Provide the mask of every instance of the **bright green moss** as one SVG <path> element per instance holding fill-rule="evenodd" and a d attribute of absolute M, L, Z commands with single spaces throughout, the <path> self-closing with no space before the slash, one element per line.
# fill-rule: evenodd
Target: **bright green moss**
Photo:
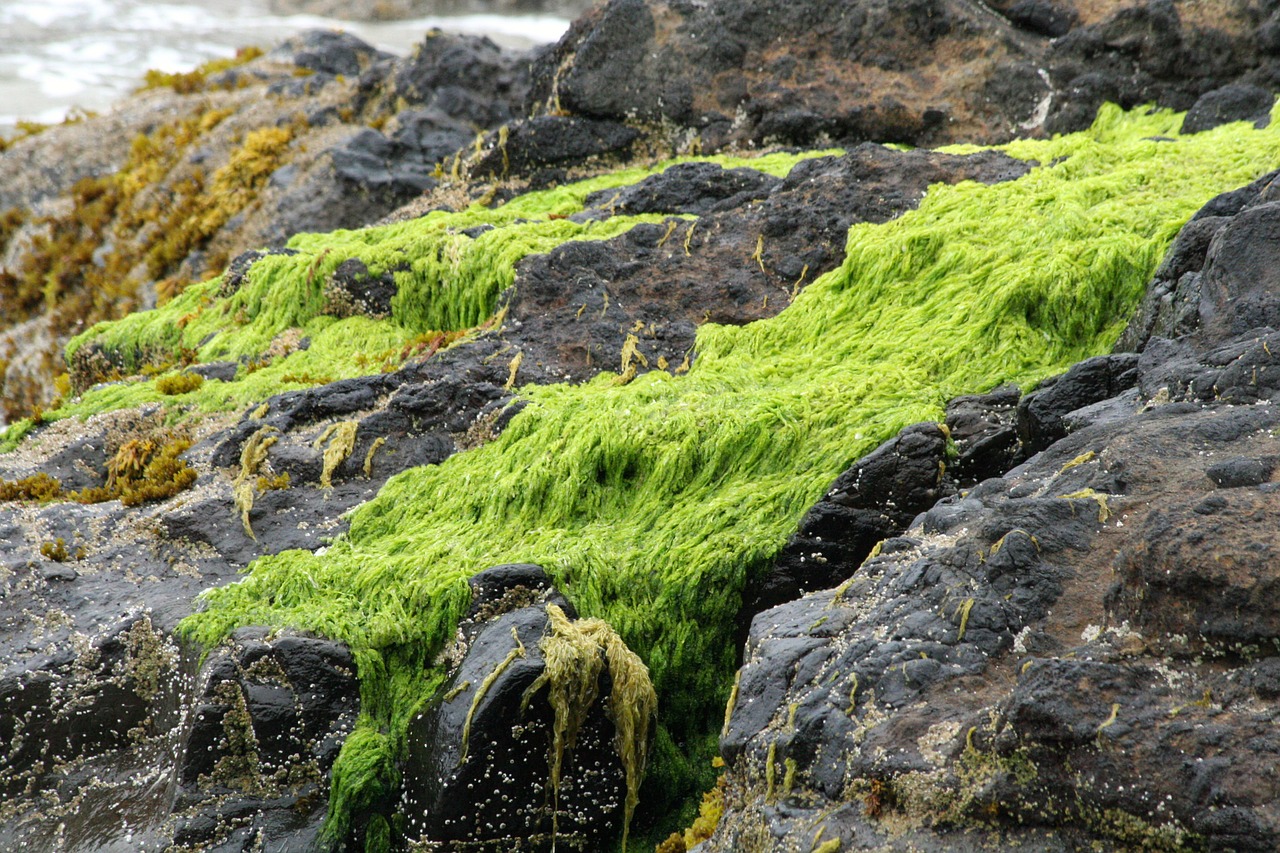
<path fill-rule="evenodd" d="M 530 404 L 496 441 L 435 466 L 404 472 L 352 517 L 351 532 L 322 555 L 293 551 L 256 561 L 243 582 L 208 593 L 208 608 L 185 623 L 192 636 L 211 644 L 240 624 L 292 625 L 348 642 L 360 667 L 363 718 L 335 765 L 329 831 L 338 836 L 386 799 L 409 718 L 440 686 L 442 673 L 431 663 L 467 605 L 469 574 L 502 561 L 543 563 L 583 614 L 606 619 L 649 666 L 659 697 L 659 729 L 650 766 L 649 808 L 662 815 L 712 784 L 704 773 L 732 678 L 734 619 L 746 581 L 763 568 L 834 475 L 905 424 L 940 418 L 945 399 L 1011 381 L 1030 384 L 1111 345 L 1177 228 L 1207 199 L 1280 165 L 1280 135 L 1241 124 L 1174 141 L 1181 115 L 1124 113 L 1107 107 L 1091 130 L 1056 140 L 1013 143 L 1010 154 L 1048 164 L 1014 183 L 933 187 L 919 210 L 886 225 L 853 227 L 843 267 L 815 281 L 779 317 L 738 328 L 703 326 L 690 374 L 648 373 L 623 386 L 607 375 L 585 385 L 521 388 Z M 372 229 L 294 238 L 297 255 L 260 260 L 235 295 L 218 296 L 221 279 L 193 286 L 161 309 L 97 327 L 72 343 L 69 354 L 93 340 L 135 369 L 143 358 L 190 347 L 201 361 L 260 356 L 290 329 L 311 338 L 311 348 L 284 355 L 231 383 L 211 381 L 177 400 L 208 410 L 243 407 L 289 386 L 284 376 L 353 376 L 371 369 L 354 354 L 397 350 L 427 332 L 470 328 L 487 319 L 518 258 L 570 239 L 604 239 L 630 227 L 637 219 L 582 226 L 558 218 L 579 209 L 588 192 L 632 183 L 650 172 L 634 170 L 485 207 Z M 323 316 L 323 283 L 339 263 L 358 256 L 375 272 L 393 271 L 401 288 L 389 320 Z M 86 414 L 160 398 L 151 382 L 95 390 L 55 415 Z M 725 162 L 785 174 L 797 158 Z M 499 226 L 473 239 L 459 232 L 482 222 Z"/>
<path fill-rule="evenodd" d="M 680 797 L 691 791 L 688 774 L 672 779 L 671 745 L 702 743 L 719 727 L 732 674 L 734 619 L 745 582 L 765 566 L 832 478 L 858 457 L 908 423 L 940 418 L 945 399 L 1011 381 L 1030 384 L 1112 344 L 1178 227 L 1209 198 L 1280 165 L 1280 134 L 1237 125 L 1168 143 L 1182 117 L 1168 113 L 1128 114 L 1107 107 L 1089 132 L 1007 147 L 1013 155 L 1049 164 L 1012 183 L 933 187 L 919 209 L 885 225 L 853 227 L 844 265 L 813 283 L 779 317 L 736 328 L 705 325 L 698 336 L 698 358 L 687 377 L 650 372 L 623 386 L 607 375 L 582 386 L 525 387 L 529 406 L 495 442 L 436 466 L 406 471 L 353 516 L 349 535 L 323 555 L 289 552 L 257 561 L 243 582 L 208 593 L 208 609 L 185 623 L 206 644 L 242 624 L 295 625 L 345 640 L 360 658 L 366 724 L 402 738 L 409 714 L 436 689 L 428 678 L 400 667 L 426 660 L 447 641 L 467 598 L 465 577 L 492 564 L 515 561 L 541 562 L 584 614 L 605 618 L 649 666 L 660 697 L 660 730 L 653 774 Z M 420 323 L 475 322 L 487 304 L 471 289 L 453 299 L 403 299 L 396 310 Z M 331 819 L 342 826 L 363 800 L 349 790 L 334 790 Z M 364 762 L 362 742 L 352 737 L 338 764 Z M 507 216 L 523 202 L 518 199 L 498 212 L 469 211 L 467 216 Z M 414 256 L 414 275 L 429 275 L 431 260 Z M 314 252 L 325 238 L 311 237 L 297 244 Z"/>

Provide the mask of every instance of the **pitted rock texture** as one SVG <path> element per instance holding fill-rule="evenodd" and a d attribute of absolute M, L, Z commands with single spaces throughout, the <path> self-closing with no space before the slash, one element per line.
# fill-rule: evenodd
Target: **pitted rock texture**
<path fill-rule="evenodd" d="M 1272 850 L 1280 841 L 1280 793 L 1271 772 L 1280 744 L 1273 732 L 1277 630 L 1268 601 L 1274 596 L 1277 495 L 1280 373 L 1271 354 L 1280 334 L 1262 325 L 1277 290 L 1264 275 L 1247 280 L 1250 299 L 1217 296 L 1210 309 L 1181 313 L 1191 327 L 1180 339 L 1148 337 L 1141 355 L 1084 361 L 1044 390 L 1049 396 L 1072 376 L 1134 374 L 1109 390 L 1115 394 L 1058 416 L 1069 432 L 1017 467 L 936 504 L 834 589 L 807 595 L 756 616 L 720 746 L 729 765 L 728 809 L 707 849 L 794 850 L 823 837 L 850 849 L 1193 849 Z M 1257 224 L 1269 207 L 1261 183 L 1210 201 L 1171 250 L 1152 289 L 1182 268 L 1237 282 L 1269 250 L 1272 236 Z M 1238 229 L 1234 251 L 1223 250 L 1230 229 Z M 1205 240 L 1203 223 L 1211 221 L 1219 236 Z"/>
<path fill-rule="evenodd" d="M 696 4 L 655 0 L 613 0 L 584 14 L 555 48 L 537 60 L 529 107 L 615 121 L 626 116 L 692 130 L 705 150 L 749 141 L 803 144 L 873 140 L 935 145 L 958 140 L 996 142 L 1018 134 L 1071 131 L 1086 127 L 1104 100 L 1130 107 L 1149 101 L 1185 111 L 1210 91 L 1190 129 L 1207 127 L 1222 117 L 1260 119 L 1257 96 L 1248 87 L 1275 87 L 1277 27 L 1266 4 L 1220 0 L 1211 3 L 1048 0 L 998 0 L 990 4 L 943 0 L 896 4 L 881 1 L 788 3 L 721 0 Z"/>

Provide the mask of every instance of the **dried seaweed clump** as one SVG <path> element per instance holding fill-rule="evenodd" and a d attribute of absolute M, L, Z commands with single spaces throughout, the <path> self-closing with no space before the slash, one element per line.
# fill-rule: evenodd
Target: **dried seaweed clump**
<path fill-rule="evenodd" d="M 266 460 L 269 447 L 278 441 L 278 437 L 270 434 L 277 431 L 275 427 L 266 426 L 259 429 L 246 441 L 241 450 L 240 471 L 233 485 L 234 504 L 239 512 L 246 535 L 255 540 L 256 536 L 251 527 L 249 515 L 254 503 L 258 481 L 256 477 L 259 468 Z"/>
<path fill-rule="evenodd" d="M 624 768 L 627 783 L 622 848 L 624 852 L 648 757 L 649 727 L 656 714 L 657 698 L 646 666 L 605 621 L 593 618 L 571 622 L 559 606 L 550 603 L 547 607 L 551 630 L 538 645 L 545 659 L 545 670 L 527 689 L 522 702 L 524 706 L 545 686 L 555 714 L 549 772 L 550 785 L 553 795 L 553 833 L 556 820 L 564 751 L 573 748 L 578 733 L 597 697 L 599 676 L 607 660 L 613 685 L 607 710 L 615 726 L 615 749 Z"/>
<path fill-rule="evenodd" d="M 172 433 L 160 433 L 151 437 L 131 439 L 122 444 L 107 465 L 107 482 L 105 487 L 84 489 L 72 497 L 80 503 L 93 503 L 119 498 L 125 506 L 136 506 L 146 502 L 169 498 L 196 482 L 197 472 L 178 456 L 190 447 L 191 441 L 185 436 Z"/>
<path fill-rule="evenodd" d="M 348 421 L 329 425 L 313 443 L 313 447 L 318 449 L 327 442 L 323 455 L 323 465 L 320 483 L 323 488 L 332 488 L 332 475 L 337 469 L 350 455 L 354 448 L 358 421 Z"/>
<path fill-rule="evenodd" d="M 722 774 L 712 789 L 704 794 L 699 807 L 699 813 L 690 827 L 680 832 L 675 832 L 657 846 L 655 853 L 684 853 L 711 838 L 724 811 L 727 776 Z M 723 766 L 723 761 L 717 758 L 717 766 Z"/>
<path fill-rule="evenodd" d="M 176 431 L 159 431 L 148 436 L 131 438 L 121 444 L 106 465 L 104 485 L 66 492 L 58 479 L 42 472 L 14 481 L 0 480 L 0 501 L 26 501 L 40 503 L 65 500 L 88 504 L 120 499 L 126 507 L 171 497 L 192 485 L 197 477 L 197 472 L 178 456 L 191 446 L 190 439 L 183 433 Z"/>
<path fill-rule="evenodd" d="M 156 390 L 160 393 L 169 396 L 184 394 L 199 389 L 203 384 L 204 380 L 201 375 L 194 373 L 181 372 L 158 378 L 155 383 Z"/>

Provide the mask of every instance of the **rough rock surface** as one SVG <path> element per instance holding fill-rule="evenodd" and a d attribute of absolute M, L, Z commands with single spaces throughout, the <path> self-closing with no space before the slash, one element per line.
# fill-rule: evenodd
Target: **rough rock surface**
<path fill-rule="evenodd" d="M 750 594 L 742 620 L 756 613 L 722 750 L 729 761 L 727 813 L 707 850 L 915 849 L 1191 847 L 1267 851 L 1280 845 L 1274 793 L 1274 527 L 1280 357 L 1276 194 L 1271 176 L 1210 202 L 1181 232 L 1115 354 L 1084 362 L 1023 398 L 1012 387 L 950 401 L 945 425 L 911 426 L 838 478 Z M 588 380 L 602 370 L 681 370 L 700 322 L 744 323 L 772 315 L 839 260 L 850 224 L 885 221 L 915 206 L 930 183 L 1016 179 L 1027 167 L 998 154 L 957 156 L 867 144 L 801 164 L 785 179 L 694 163 L 590 200 L 583 220 L 637 212 L 667 216 L 608 241 L 571 243 L 524 260 L 501 304 L 507 322 L 452 350 L 425 352 L 396 370 L 278 395 L 243 412 L 203 420 L 182 457 L 198 473 L 191 488 L 156 504 L 0 503 L 0 848 L 299 850 L 316 845 L 335 747 L 359 711 L 350 653 L 318 638 L 243 629 L 200 665 L 172 636 L 201 590 L 230 583 L 252 558 L 293 548 L 317 551 L 390 476 L 491 440 L 517 411 L 510 388 L 528 382 Z M 260 131 L 249 181 L 220 187 L 236 204 L 214 230 L 176 248 L 119 254 L 118 313 L 231 262 L 226 291 L 293 232 L 364 224 L 415 198 L 402 217 L 561 182 L 617 158 L 760 143 L 984 141 L 1081 127 L 1103 99 L 1194 108 L 1188 130 L 1265 117 L 1258 91 L 1275 87 L 1280 13 L 1253 2 L 1019 2 L 669 3 L 614 0 L 592 10 L 534 66 L 483 41 L 430 35 L 410 58 L 392 59 L 347 36 L 315 33 L 210 79 L 199 91 L 149 90 L 110 115 L 47 131 L 0 153 L 0 209 L 27 208 L 33 216 L 1 234 L 3 275 L 20 273 L 59 224 L 92 207 L 102 178 L 129 161 L 134 137 L 192 122 L 159 175 L 127 170 L 146 187 L 89 229 L 88 266 L 112 254 L 119 222 L 138 226 L 138 241 L 164 234 L 157 198 L 198 198 Z M 428 807 L 413 828 L 426 843 L 476 838 L 475 810 L 500 830 L 483 841 L 504 850 L 512 833 L 546 834 L 546 707 L 529 708 L 529 729 L 512 731 L 509 712 L 533 680 L 554 594 L 528 566 L 482 574 L 454 656 L 451 685 L 418 721 L 404 796 Z M 166 426 L 159 407 L 44 425 L 0 463 L 5 481 L 45 472 L 73 489 L 103 488 L 120 446 Z M 86 317 L 70 283 L 53 312 L 28 288 L 0 345 L 6 408 L 50 398 L 51 356 Z M 623 788 L 606 715 L 593 715 L 566 766 L 564 842 L 592 846 L 618 825 Z M 386 315 L 396 281 L 351 264 L 330 280 L 325 309 L 334 316 Z M 268 483 L 243 513 L 235 500 L 243 452 L 254 439 L 274 438 L 257 473 Z M 354 424 L 354 441 L 336 465 L 325 466 L 326 433 Z M 237 375 L 238 361 L 196 367 L 209 380 Z M 483 778 L 515 755 L 525 776 Z M 128 824 L 94 818 L 119 810 Z"/>
<path fill-rule="evenodd" d="M 547 668 L 539 643 L 551 630 L 546 605 L 560 606 L 572 620 L 576 614 L 539 566 L 500 566 L 475 575 L 470 582 L 477 591 L 467 618 L 460 624 L 457 645 L 447 653 L 458 661 L 439 697 L 412 722 L 402 801 L 412 827 L 407 836 L 418 844 L 437 843 L 451 849 L 503 851 L 515 849 L 546 850 L 557 849 L 595 850 L 619 831 L 626 792 L 625 773 L 613 746 L 614 728 L 607 711 L 612 678 L 607 668 L 599 677 L 599 696 L 562 759 L 558 796 L 553 794 L 550 778 L 556 713 L 536 684 Z"/>
<path fill-rule="evenodd" d="M 1276 396 L 1280 380 L 1269 352 L 1280 337 L 1269 325 L 1235 333 L 1266 314 L 1273 290 L 1250 278 L 1250 298 L 1216 297 L 1201 326 L 1177 341 L 1150 337 L 1135 368 L 1137 389 L 1114 397 L 1108 417 L 1080 418 L 1078 428 L 1017 467 L 937 504 L 834 589 L 810 594 L 756 616 L 721 746 L 730 769 L 726 814 L 706 849 L 802 850 L 812 839 L 839 840 L 842 849 L 978 850 L 996 847 L 1271 850 L 1280 842 L 1276 792 L 1270 769 L 1280 744 L 1272 734 L 1276 629 L 1266 602 L 1274 585 L 1275 536 L 1262 520 L 1276 512 Z M 1213 201 L 1185 230 L 1162 270 L 1194 266 L 1214 281 L 1244 281 L 1274 239 L 1256 225 L 1270 206 L 1260 185 Z M 1221 238 L 1198 261 L 1187 257 L 1209 216 L 1221 217 L 1221 233 L 1251 234 L 1228 253 Z M 1047 389 L 1115 361 L 1084 362 Z"/>
<path fill-rule="evenodd" d="M 274 13 L 282 15 L 311 14 L 355 20 L 385 21 L 439 15 L 482 14 L 550 14 L 575 17 L 591 5 L 592 0 L 356 0 L 271 0 L 270 7 Z"/>
<path fill-rule="evenodd" d="M 873 140 L 933 145 L 954 141 L 1001 141 L 1017 134 L 1072 131 L 1087 126 L 1104 100 L 1129 106 L 1150 102 L 1187 110 L 1205 93 L 1230 85 L 1273 87 L 1276 26 L 1264 4 L 1240 2 L 1093 2 L 925 0 L 904 5 L 878 0 L 794 3 L 723 0 L 699 4 L 653 0 L 613 0 L 584 14 L 557 47 L 537 60 L 530 106 L 615 121 L 629 116 L 686 130 L 706 149 L 747 142 L 775 141 L 793 144 Z M 1256 119 L 1259 106 L 1238 88 L 1206 101 L 1202 112 Z"/>

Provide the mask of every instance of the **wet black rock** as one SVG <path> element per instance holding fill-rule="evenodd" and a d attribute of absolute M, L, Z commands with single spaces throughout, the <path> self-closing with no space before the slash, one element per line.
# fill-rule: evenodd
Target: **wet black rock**
<path fill-rule="evenodd" d="M 408 820 L 407 837 L 415 843 L 439 845 L 446 850 L 597 850 L 621 829 L 627 780 L 614 745 L 615 732 L 610 711 L 612 676 L 606 664 L 592 694 L 599 697 L 585 709 L 576 735 L 558 760 L 553 747 L 557 713 L 548 700 L 543 640 L 556 630 L 548 608 L 559 607 L 572 619 L 573 611 L 538 565 L 507 565 L 488 570 L 470 579 L 476 593 L 455 645 L 447 654 L 454 664 L 448 681 L 434 700 L 411 724 L 401 808 Z M 552 785 L 553 766 L 559 766 L 559 788 Z"/>
<path fill-rule="evenodd" d="M 271 51 L 272 58 L 286 59 L 298 67 L 317 74 L 355 77 L 375 62 L 392 58 L 391 54 L 378 50 L 354 35 L 336 30 L 311 29 L 287 39 Z"/>
<path fill-rule="evenodd" d="M 398 291 L 394 276 L 395 270 L 388 270 L 378 275 L 372 274 L 362 260 L 351 257 L 337 267 L 325 285 L 325 313 L 340 317 L 363 316 L 378 319 L 390 317 L 392 300 Z"/>
<path fill-rule="evenodd" d="M 1244 210 L 1277 200 L 1277 189 L 1273 188 L 1277 174 L 1272 172 L 1244 187 L 1221 194 L 1210 201 L 1183 227 L 1155 274 L 1136 313 L 1117 342 L 1115 350 L 1141 352 L 1151 337 L 1170 339 L 1181 337 L 1200 330 L 1202 316 L 1212 316 L 1215 310 L 1212 303 L 1202 308 L 1202 283 L 1204 269 L 1215 240 L 1227 225 Z M 1228 267 L 1235 263 L 1234 257 L 1224 261 Z M 1221 335 L 1222 329 L 1205 332 Z M 1215 282 L 1222 278 L 1215 273 Z"/>
<path fill-rule="evenodd" d="M 989 478 L 1001 476 L 1024 458 L 1016 427 L 1017 407 L 1021 392 L 1016 386 L 1004 385 L 984 394 L 960 396 L 947 402 L 945 421 L 956 450 L 956 458 L 949 463 L 949 473 L 962 488 Z"/>
<path fill-rule="evenodd" d="M 604 190 L 587 197 L 584 205 L 589 212 L 592 208 L 605 207 L 612 213 L 636 215 L 650 213 L 689 214 L 701 216 L 721 208 L 728 210 L 743 206 L 747 202 L 766 199 L 783 180 L 748 168 L 726 169 L 714 163 L 697 162 L 676 165 L 621 190 Z"/>
<path fill-rule="evenodd" d="M 567 116 L 538 116 L 505 127 L 486 136 L 479 156 L 468 164 L 469 175 L 475 179 L 502 178 L 518 175 L 527 176 L 536 183 L 541 183 L 537 173 L 553 168 L 579 165 L 593 159 L 608 157 L 620 159 L 630 152 L 632 144 L 641 136 L 638 131 L 619 122 Z"/>
<path fill-rule="evenodd" d="M 915 517 L 955 490 L 944 478 L 948 448 L 947 433 L 935 423 L 912 425 L 855 463 L 832 483 L 823 499 L 809 509 L 795 533 L 760 579 L 744 590 L 740 621 L 744 628 L 756 613 L 814 590 L 832 587 L 846 579 L 881 540 L 902 533 Z"/>
<path fill-rule="evenodd" d="M 353 728 L 360 704 L 355 662 L 343 644 L 292 634 L 270 635 L 263 629 L 240 629 L 232 638 L 207 656 L 196 679 L 195 700 L 182 734 L 175 813 L 174 842 L 209 850 L 236 843 L 240 835 L 269 837 L 283 849 L 311 849 L 316 845 L 324 810 L 325 780 L 345 736 Z"/>
<path fill-rule="evenodd" d="M 1269 123 L 1271 110 L 1275 101 L 1274 95 L 1269 89 L 1247 84 L 1233 84 L 1202 94 L 1186 115 L 1181 129 L 1183 133 L 1198 133 L 1233 121 L 1251 121 L 1258 127 L 1264 127 Z"/>
<path fill-rule="evenodd" d="M 1021 398 L 1017 410 L 1017 427 L 1024 451 L 1029 455 L 1039 452 L 1068 433 L 1063 418 L 1073 411 L 1109 399 L 1138 383 L 1138 355 L 1123 353 L 1109 356 L 1100 356 L 1077 363 L 1065 373 L 1046 380 L 1034 391 Z"/>

